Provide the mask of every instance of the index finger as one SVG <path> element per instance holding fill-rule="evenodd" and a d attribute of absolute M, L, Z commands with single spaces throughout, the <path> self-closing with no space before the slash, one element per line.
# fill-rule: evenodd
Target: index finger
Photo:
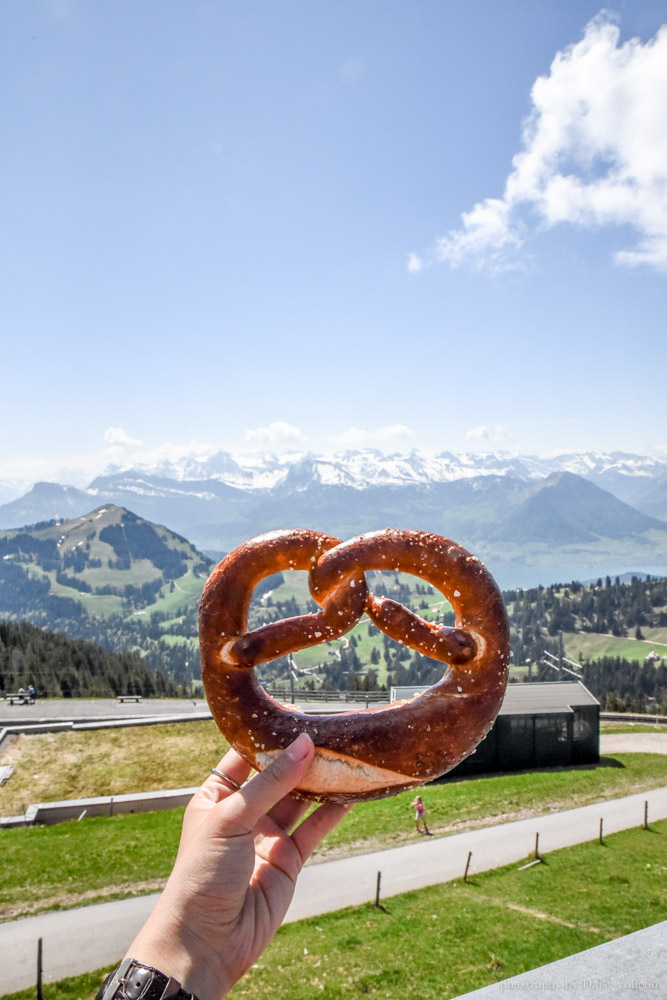
<path fill-rule="evenodd" d="M 226 826 L 229 834 L 237 835 L 252 831 L 258 821 L 296 787 L 307 771 L 313 759 L 315 750 L 312 740 L 306 733 L 301 733 L 292 744 L 282 751 L 267 767 L 227 800 L 225 811 Z"/>

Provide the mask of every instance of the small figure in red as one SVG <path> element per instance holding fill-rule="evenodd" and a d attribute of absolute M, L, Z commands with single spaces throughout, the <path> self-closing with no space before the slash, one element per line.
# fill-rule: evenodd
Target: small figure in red
<path fill-rule="evenodd" d="M 421 796 L 417 795 L 411 804 L 411 808 L 415 808 L 415 831 L 425 834 L 425 835 L 432 836 L 427 826 L 425 818 L 425 807 Z M 421 823 L 423 826 L 423 831 L 420 827 Z"/>

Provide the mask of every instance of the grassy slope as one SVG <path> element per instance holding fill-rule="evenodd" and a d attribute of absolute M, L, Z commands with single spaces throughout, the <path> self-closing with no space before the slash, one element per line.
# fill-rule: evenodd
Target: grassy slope
<path fill-rule="evenodd" d="M 29 735 L 21 735 L 0 753 L 0 763 L 13 765 L 16 769 L 9 782 L 0 787 L 0 815 L 10 815 L 23 811 L 23 805 L 35 802 L 191 786 L 199 784 L 228 747 L 213 721 L 204 721 L 115 729 Z"/>
<path fill-rule="evenodd" d="M 406 1000 L 444 1000 L 538 967 L 667 918 L 667 867 L 655 859 L 665 858 L 666 820 L 648 830 L 630 830 L 608 837 L 603 847 L 593 842 L 550 854 L 544 864 L 521 871 L 514 865 L 472 877 L 469 883 L 449 883 L 389 899 L 384 912 L 366 904 L 282 927 L 272 945 L 233 991 L 230 997 L 259 1000 L 271 995 L 276 1000 L 308 1000 L 318 995 L 327 1000 L 353 1000 L 360 996 Z M 103 974 L 97 972 L 45 988 L 45 1000 L 92 1000 Z M 34 989 L 13 995 L 7 1000 L 32 1000 Z"/>
<path fill-rule="evenodd" d="M 12 777 L 0 790 L 0 816 L 22 811 L 24 805 L 34 802 L 192 786 L 199 784 L 229 746 L 212 720 L 115 729 L 22 735 L 2 747 L 0 763 L 15 767 Z M 572 797 L 612 794 L 620 795 L 637 783 L 661 784 L 667 781 L 667 756 L 642 754 L 622 757 L 623 766 L 605 766 L 619 762 L 603 760 L 600 766 L 487 776 L 428 786 L 436 813 L 442 800 L 444 826 L 463 812 L 467 820 L 486 813 L 493 816 L 528 806 L 533 794 L 536 801 L 570 802 Z M 402 796 L 362 806 L 365 825 L 376 812 L 380 820 L 369 828 L 368 837 L 390 837 L 392 830 L 401 829 Z M 359 809 L 347 818 L 345 827 L 356 822 Z M 629 731 L 641 731 L 635 725 Z"/>
<path fill-rule="evenodd" d="M 0 916 L 9 917 L 46 908 L 75 905 L 116 894 L 125 895 L 154 889 L 169 872 L 179 838 L 182 809 L 148 814 L 93 818 L 46 827 L 2 831 L 3 865 L 0 871 Z M 427 787 L 424 792 L 430 829 L 438 835 L 515 819 L 529 814 L 567 808 L 664 784 L 667 780 L 667 757 L 660 755 L 617 755 L 616 765 L 503 775 L 447 782 Z M 315 859 L 320 861 L 351 854 L 397 846 L 414 840 L 409 792 L 396 797 L 358 805 L 320 847 Z M 184 772 L 180 784 L 187 785 L 200 781 L 216 758 L 220 748 L 205 752 L 205 761 L 194 761 L 195 781 L 188 781 Z M 117 762 L 109 766 L 118 774 L 117 789 L 126 791 L 137 785 Z M 140 756 L 141 771 L 133 764 L 135 777 L 143 772 L 145 760 Z M 77 781 L 73 763 L 64 769 Z M 91 782 L 95 776 L 95 762 L 91 758 Z M 81 788 L 84 795 L 90 786 Z"/>
<path fill-rule="evenodd" d="M 645 637 L 644 641 L 630 637 L 615 637 L 609 634 L 591 633 L 564 633 L 564 642 L 567 656 L 576 660 L 581 656 L 588 659 L 598 659 L 604 656 L 620 657 L 643 664 L 648 654 L 653 650 L 661 654 L 667 655 L 667 629 L 645 628 L 641 630 Z"/>
<path fill-rule="evenodd" d="M 667 733 L 667 725 L 661 724 L 622 722 L 617 722 L 602 720 L 600 728 L 601 734 L 610 733 L 610 734 L 623 733 L 637 734 L 648 733 Z"/>
<path fill-rule="evenodd" d="M 72 567 L 66 570 L 67 574 L 87 582 L 93 588 L 108 586 L 123 588 L 127 584 L 139 586 L 159 578 L 162 572 L 148 559 L 134 559 L 130 570 L 109 569 L 108 562 L 117 558 L 112 546 L 99 538 L 99 531 L 107 526 L 117 524 L 120 516 L 119 508 L 110 505 L 97 512 L 33 532 L 40 540 L 53 539 L 58 543 L 59 552 L 62 557 L 82 546 L 86 546 L 87 558 L 101 561 L 101 566 L 87 566 L 78 573 Z M 205 577 L 193 575 L 192 566 L 199 556 L 190 544 L 162 526 L 153 525 L 156 532 L 169 547 L 186 555 L 187 572 L 175 582 L 174 592 L 167 582 L 163 588 L 164 597 L 158 596 L 153 604 L 144 609 L 149 614 L 153 611 L 181 611 L 197 603 L 205 582 Z M 50 580 L 52 594 L 82 603 L 89 615 L 103 618 L 123 612 L 123 598 L 117 595 L 87 594 L 57 582 L 55 571 L 45 571 L 34 562 L 23 565 L 29 574 L 38 578 L 45 576 Z M 10 537 L 18 531 L 2 532 Z"/>
<path fill-rule="evenodd" d="M 605 656 L 618 656 L 643 664 L 648 653 L 653 649 L 667 654 L 667 628 L 643 628 L 644 640 L 637 640 L 633 637 L 615 637 L 609 634 L 589 633 L 564 633 L 565 652 L 568 657 L 577 660 L 581 657 L 595 659 Z M 450 610 L 449 603 L 440 601 L 438 592 L 431 595 L 419 595 L 413 590 L 418 579 L 408 574 L 398 574 L 401 583 L 412 588 L 412 603 L 423 617 L 432 620 L 441 617 L 443 612 Z M 272 598 L 277 602 L 293 597 L 303 607 L 309 598 L 306 573 L 287 572 L 285 576 L 285 583 L 272 592 Z M 370 666 L 370 651 L 375 646 L 383 653 L 382 635 L 368 637 L 368 620 L 366 616 L 348 635 L 354 635 L 357 641 L 357 652 L 364 666 Z M 328 650 L 336 650 L 341 643 L 335 642 L 325 646 L 315 647 L 295 653 L 295 660 L 298 666 L 309 668 L 330 660 Z M 387 670 L 386 663 L 383 658 L 376 666 L 381 684 L 386 680 Z M 517 676 L 528 674 L 525 665 L 512 668 Z M 417 608 L 424 598 L 430 606 L 427 610 Z M 385 581 L 392 583 L 394 578 L 392 573 Z"/>
<path fill-rule="evenodd" d="M 382 656 L 383 648 L 383 635 L 379 634 L 372 636 L 368 636 L 368 627 L 370 620 L 364 615 L 361 621 L 344 637 L 343 642 L 354 636 L 357 643 L 357 653 L 364 668 L 372 667 L 377 671 L 379 683 L 387 682 L 387 666 Z M 442 619 L 443 612 L 451 610 L 451 606 L 437 593 L 422 595 L 416 593 L 414 585 L 425 583 L 413 575 L 398 573 L 400 583 L 412 589 L 411 602 L 421 615 L 428 620 Z M 309 596 L 306 572 L 284 571 L 285 582 L 270 594 L 275 603 L 281 602 L 293 597 L 301 607 L 307 607 Z M 323 645 L 301 650 L 293 655 L 298 667 L 308 669 L 333 660 L 333 655 L 341 646 L 340 640 Z M 376 665 L 371 664 L 371 650 L 376 647 L 382 657 Z M 393 585 L 395 574 L 390 574 L 384 579 L 388 585 Z M 428 609 L 418 608 L 422 600 L 428 601 Z M 373 587 L 373 576 L 369 585 Z"/>
<path fill-rule="evenodd" d="M 266 996 L 305 1000 L 316 993 L 335 1000 L 363 995 L 430 1000 L 452 997 L 528 970 L 666 918 L 667 914 L 665 895 L 667 868 L 656 864 L 657 839 L 667 837 L 667 823 L 661 823 L 650 833 L 632 830 L 608 839 L 606 849 L 592 843 L 549 855 L 547 864 L 520 872 L 515 865 L 474 877 L 471 884 L 451 883 L 387 900 L 385 914 L 369 906 L 347 910 L 284 928 L 249 976 L 235 987 L 232 997 L 254 1000 Z"/>

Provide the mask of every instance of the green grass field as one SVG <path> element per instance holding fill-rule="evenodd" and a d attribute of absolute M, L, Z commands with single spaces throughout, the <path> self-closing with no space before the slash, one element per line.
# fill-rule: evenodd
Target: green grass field
<path fill-rule="evenodd" d="M 169 584 L 164 584 L 163 589 L 164 597 L 158 597 L 156 601 L 145 609 L 149 615 L 154 612 L 166 613 L 176 615 L 199 601 L 206 579 L 188 571 L 186 574 L 174 581 L 174 590 L 170 590 Z"/>
<path fill-rule="evenodd" d="M 647 656 L 652 650 L 667 655 L 667 629 L 655 629 L 645 628 L 641 630 L 645 637 L 642 641 L 631 637 L 615 637 L 609 634 L 591 633 L 563 633 L 566 654 L 569 658 L 579 661 L 582 657 L 586 659 L 598 659 L 604 656 L 620 657 L 643 664 Z"/>
<path fill-rule="evenodd" d="M 667 733 L 667 725 L 659 723 L 655 724 L 647 723 L 617 722 L 602 720 L 600 726 L 600 730 L 601 734 L 608 733 L 629 733 L 633 734 L 642 733 Z"/>
<path fill-rule="evenodd" d="M 652 649 L 667 654 L 667 628 L 643 628 L 644 640 L 638 640 L 631 636 L 617 637 L 607 634 L 575 632 L 563 634 L 566 655 L 573 660 L 598 659 L 604 656 L 616 656 L 643 664 L 647 655 Z M 357 652 L 364 667 L 375 666 L 380 684 L 386 681 L 387 667 L 383 658 L 374 666 L 370 661 L 371 650 L 376 647 L 382 655 L 383 650 L 382 635 L 368 637 L 368 618 L 364 618 L 345 638 L 354 635 L 357 642 Z M 411 588 L 411 604 L 418 609 L 420 615 L 430 620 L 441 619 L 444 612 L 451 610 L 450 605 L 436 592 L 427 595 L 417 594 L 415 587 L 419 579 L 408 574 L 399 574 L 400 583 Z M 306 574 L 289 571 L 284 574 L 286 582 L 273 591 L 271 597 L 277 602 L 293 597 L 301 607 L 305 607 L 309 598 Z M 328 645 L 300 651 L 293 656 L 298 667 L 310 669 L 331 660 L 340 643 L 336 641 Z M 511 670 L 516 677 L 527 675 L 526 665 L 514 665 Z M 393 585 L 395 576 L 391 574 L 384 579 L 387 584 Z M 428 609 L 418 607 L 424 601 L 428 604 Z"/>
<path fill-rule="evenodd" d="M 383 648 L 383 634 L 368 636 L 369 619 L 364 615 L 361 621 L 341 640 L 299 651 L 293 655 L 296 665 L 302 669 L 310 669 L 332 661 L 342 643 L 354 636 L 357 646 L 357 653 L 364 668 L 372 667 L 377 671 L 379 684 L 385 683 L 387 676 L 387 666 L 382 656 Z M 425 586 L 424 581 L 410 574 L 399 573 L 398 577 L 400 584 L 411 588 L 411 603 L 426 620 L 442 619 L 444 613 L 451 610 L 451 606 L 436 590 L 431 594 L 418 594 L 415 589 L 416 585 Z M 285 601 L 293 597 L 301 608 L 305 608 L 310 598 L 306 572 L 284 571 L 285 582 L 275 589 L 270 595 L 275 602 Z M 380 652 L 380 661 L 376 664 L 371 664 L 371 652 L 374 647 Z M 391 573 L 382 580 L 388 586 L 393 586 L 395 582 L 395 574 Z M 372 590 L 375 574 L 370 574 L 370 587 Z M 425 601 L 429 606 L 423 609 L 418 606 Z"/>
<path fill-rule="evenodd" d="M 169 872 L 179 838 L 182 809 L 144 814 L 93 818 L 46 827 L 10 829 L 2 831 L 3 866 L 0 870 L 0 920 L 51 908 L 62 908 L 156 889 Z M 428 786 L 423 790 L 430 830 L 437 835 L 508 821 L 543 812 L 572 807 L 665 784 L 667 780 L 667 756 L 628 753 L 594 767 L 529 772 L 456 780 Z M 414 841 L 412 814 L 409 805 L 414 793 L 407 792 L 395 797 L 358 805 L 326 839 L 313 857 L 316 862 L 396 846 Z M 114 786 L 129 791 L 129 774 L 140 775 L 148 750 L 141 750 L 140 767 L 132 763 L 124 782 Z M 197 769 L 197 784 L 217 757 L 219 747 Z M 97 769 L 102 776 L 104 763 L 89 756 L 82 772 Z M 110 772 L 122 772 L 120 755 L 107 762 Z M 153 751 L 153 766 L 158 766 L 159 754 Z M 73 764 L 68 769 L 73 781 L 76 769 Z M 148 727 L 153 733 L 166 727 Z M 98 777 L 97 789 L 104 784 Z"/>
<path fill-rule="evenodd" d="M 667 820 L 651 826 L 649 830 L 635 829 L 609 836 L 601 847 L 596 841 L 548 854 L 544 863 L 521 871 L 516 864 L 471 877 L 469 882 L 456 881 L 388 899 L 384 911 L 365 904 L 282 927 L 271 946 L 229 995 L 246 1000 L 312 1000 L 313 995 L 329 1000 L 354 1000 L 361 996 L 402 1000 L 444 1000 L 519 974 L 667 919 L 667 877 L 666 852 Z M 103 976 L 102 971 L 44 987 L 44 1000 L 92 1000 Z M 7 1000 L 33 1000 L 35 989 L 13 994 Z"/>
<path fill-rule="evenodd" d="M 0 787 L 0 815 L 11 815 L 23 811 L 25 805 L 35 802 L 194 786 L 199 784 L 229 746 L 213 721 L 200 721 L 116 729 L 22 735 L 0 754 L 0 763 L 12 765 L 15 769 L 10 781 Z"/>

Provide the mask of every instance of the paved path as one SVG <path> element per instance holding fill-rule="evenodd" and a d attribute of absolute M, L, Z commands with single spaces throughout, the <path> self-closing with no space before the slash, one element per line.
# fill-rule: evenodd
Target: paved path
<path fill-rule="evenodd" d="M 9 705 L 6 701 L 0 700 L 0 727 L 19 724 L 74 720 L 83 721 L 92 721 L 97 718 L 137 718 L 162 715 L 170 715 L 208 711 L 206 699 L 144 699 L 141 703 L 133 702 L 119 703 L 117 699 L 101 699 L 37 699 L 33 705 Z"/>
<path fill-rule="evenodd" d="M 141 703 L 131 702 L 119 703 L 117 699 L 101 699 L 37 699 L 33 705 L 11 705 L 0 698 L 0 728 L 7 726 L 67 721 L 81 723 L 98 719 L 118 719 L 139 720 L 146 717 L 199 715 L 204 712 L 211 716 L 206 699 L 143 699 Z M 334 713 L 364 707 L 364 702 L 317 702 L 305 701 L 296 705 L 304 713 Z M 287 696 L 283 703 L 290 703 Z"/>
<path fill-rule="evenodd" d="M 603 755 L 618 753 L 650 753 L 667 754 L 667 732 L 652 733 L 602 734 L 600 738 L 600 750 Z"/>
<path fill-rule="evenodd" d="M 472 851 L 471 873 L 491 869 L 523 859 L 533 851 L 537 831 L 541 854 L 597 838 L 601 816 L 606 834 L 642 824 L 645 800 L 649 802 L 649 821 L 667 818 L 667 786 L 658 789 L 562 812 L 440 838 L 421 840 L 412 845 L 305 867 L 286 920 L 293 921 L 374 900 L 377 872 L 382 871 L 382 898 L 462 877 L 468 852 Z M 0 925 L 0 995 L 34 986 L 37 939 L 43 937 L 45 978 L 47 982 L 110 965 L 120 957 L 158 898 L 153 895 L 49 913 Z"/>

